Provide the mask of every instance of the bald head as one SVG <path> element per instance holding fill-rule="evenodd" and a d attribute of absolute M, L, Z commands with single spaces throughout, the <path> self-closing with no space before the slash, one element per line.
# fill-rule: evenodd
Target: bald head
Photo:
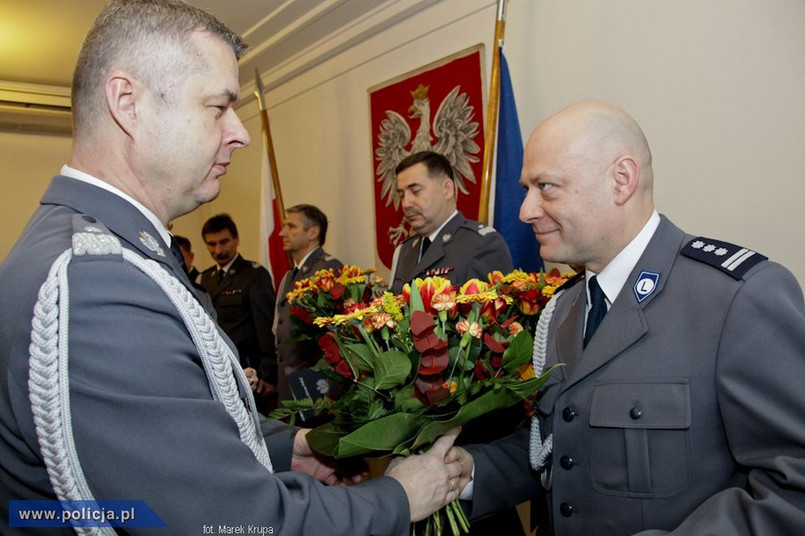
<path fill-rule="evenodd" d="M 587 162 L 608 165 L 618 157 L 626 155 L 633 157 L 641 170 L 642 186 L 651 192 L 653 185 L 652 158 L 649 146 L 643 131 L 634 119 L 624 110 L 612 104 L 601 101 L 585 101 L 568 106 L 545 120 L 534 132 L 529 142 L 538 143 L 548 137 L 555 139 L 554 148 L 563 150 L 565 158 L 582 160 Z"/>
<path fill-rule="evenodd" d="M 521 208 L 520 219 L 531 224 L 540 243 L 542 257 L 550 261 L 584 265 L 596 272 L 606 266 L 613 257 L 635 237 L 653 212 L 653 175 L 650 149 L 641 129 L 631 116 L 617 106 L 599 101 L 588 101 L 571 105 L 550 117 L 537 127 L 529 139 L 525 150 L 521 182 L 528 192 Z"/>

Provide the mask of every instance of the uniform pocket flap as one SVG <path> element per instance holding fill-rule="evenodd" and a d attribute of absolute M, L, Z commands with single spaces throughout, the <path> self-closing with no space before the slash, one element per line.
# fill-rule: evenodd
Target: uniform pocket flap
<path fill-rule="evenodd" d="M 590 425 L 596 427 L 649 429 L 684 429 L 689 428 L 691 420 L 689 378 L 650 378 L 647 379 L 622 380 L 615 382 L 601 382 L 596 385 L 591 402 Z"/>

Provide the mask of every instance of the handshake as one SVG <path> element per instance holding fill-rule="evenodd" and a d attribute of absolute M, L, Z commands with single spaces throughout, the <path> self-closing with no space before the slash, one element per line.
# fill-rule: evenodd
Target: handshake
<path fill-rule="evenodd" d="M 402 485 L 409 502 L 411 522 L 416 522 L 424 519 L 457 499 L 462 491 L 470 481 L 473 468 L 473 458 L 465 449 L 452 445 L 461 429 L 456 428 L 439 438 L 429 450 L 422 454 L 395 458 L 386 469 L 384 476 L 394 478 Z M 310 429 L 301 429 L 295 435 L 291 470 L 308 473 L 327 485 L 341 485 L 360 482 L 366 475 L 365 470 L 346 477 L 339 472 L 341 467 L 336 460 L 322 456 L 313 452 L 305 438 Z"/>

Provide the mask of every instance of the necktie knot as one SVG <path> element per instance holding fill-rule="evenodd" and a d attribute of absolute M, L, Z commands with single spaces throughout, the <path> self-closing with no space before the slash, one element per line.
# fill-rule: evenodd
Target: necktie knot
<path fill-rule="evenodd" d="M 222 269 L 219 268 L 217 272 L 217 280 L 219 284 L 221 283 L 224 277 L 226 272 Z"/>
<path fill-rule="evenodd" d="M 595 275 L 589 279 L 588 284 L 591 305 L 588 312 L 587 321 L 583 342 L 585 347 L 597 329 L 604 317 L 607 311 L 606 296 L 599 284 Z"/>

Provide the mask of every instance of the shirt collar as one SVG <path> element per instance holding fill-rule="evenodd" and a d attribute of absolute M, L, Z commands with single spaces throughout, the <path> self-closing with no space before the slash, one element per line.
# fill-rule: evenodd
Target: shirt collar
<path fill-rule="evenodd" d="M 432 244 L 438 236 L 441 231 L 447 224 L 450 221 L 458 214 L 457 208 L 435 231 L 428 236 L 428 237 Z"/>
<path fill-rule="evenodd" d="M 91 175 L 64 164 L 60 172 L 61 175 L 87 183 L 105 190 L 127 201 L 136 208 L 149 220 L 168 246 L 172 244 L 172 236 L 164 225 L 155 214 L 139 202 L 127 194 L 108 183 Z"/>
<path fill-rule="evenodd" d="M 655 210 L 637 236 L 598 274 L 586 270 L 585 276 L 588 281 L 591 276 L 596 275 L 598 283 L 606 296 L 608 305 L 617 297 L 626 281 L 642 255 L 660 223 L 659 213 Z M 589 289 L 588 291 L 588 304 L 589 302 Z"/>
<path fill-rule="evenodd" d="M 301 269 L 301 268 L 312 254 L 318 249 L 321 247 L 317 246 L 314 248 L 305 255 L 298 264 L 294 264 L 294 267 L 297 268 Z"/>
<path fill-rule="evenodd" d="M 237 253 L 236 254 L 227 264 L 222 267 L 217 268 L 225 273 L 227 273 L 232 265 L 237 259 L 240 255 L 241 254 Z"/>

